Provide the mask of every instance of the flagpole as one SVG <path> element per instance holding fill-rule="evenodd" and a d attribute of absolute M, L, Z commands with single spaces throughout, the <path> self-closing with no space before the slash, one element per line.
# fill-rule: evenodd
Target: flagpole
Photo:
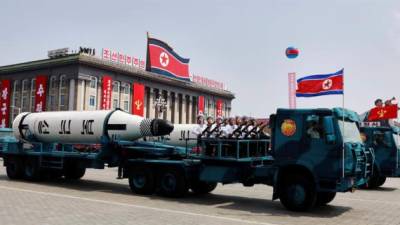
<path fill-rule="evenodd" d="M 345 97 L 344 80 L 344 69 L 342 69 L 342 85 L 343 87 L 342 102 L 343 113 L 342 111 L 343 128 L 342 130 L 343 130 L 342 147 L 342 176 L 344 179 L 345 175 L 345 168 L 344 170 L 345 162 L 345 140 L 344 142 L 345 134 L 345 119 L 344 115 L 345 103 Z"/>

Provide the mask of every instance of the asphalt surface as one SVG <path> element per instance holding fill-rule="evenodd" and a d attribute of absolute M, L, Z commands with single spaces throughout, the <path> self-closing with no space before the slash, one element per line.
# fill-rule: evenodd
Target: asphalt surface
<path fill-rule="evenodd" d="M 400 224 L 400 219 L 398 215 L 400 211 L 400 179 L 388 179 L 384 186 L 376 190 L 358 190 L 354 193 L 340 193 L 331 204 L 306 213 L 296 213 L 288 211 L 277 201 L 271 201 L 272 188 L 264 185 L 257 185 L 253 187 L 244 187 L 240 185 L 219 185 L 212 194 L 201 196 L 189 195 L 182 199 L 170 199 L 157 196 L 140 196 L 132 194 L 126 180 L 116 180 L 116 169 L 96 170 L 88 170 L 84 178 L 78 181 L 71 181 L 59 180 L 42 182 L 12 181 L 7 178 L 4 167 L 0 167 L 0 225 L 39 224 L 43 225 L 70 224 L 77 225 L 100 224 L 141 224 L 145 225 L 160 224 L 169 224 L 173 225 L 186 224 L 229 225 L 240 224 L 293 224 L 297 225 L 306 224 L 349 224 L 354 225 L 361 224 L 365 225 L 370 224 L 382 225 L 387 224 Z"/>

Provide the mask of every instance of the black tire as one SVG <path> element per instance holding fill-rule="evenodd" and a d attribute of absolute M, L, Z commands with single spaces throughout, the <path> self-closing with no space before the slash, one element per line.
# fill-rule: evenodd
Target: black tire
<path fill-rule="evenodd" d="M 326 205 L 331 202 L 335 198 L 336 194 L 336 192 L 319 192 L 317 193 L 316 206 L 322 206 Z"/>
<path fill-rule="evenodd" d="M 191 184 L 191 189 L 193 193 L 198 194 L 207 194 L 211 192 L 217 187 L 217 183 L 215 182 L 210 182 L 198 181 L 199 180 L 195 181 Z"/>
<path fill-rule="evenodd" d="M 29 159 L 25 160 L 24 173 L 24 177 L 29 180 L 33 181 L 37 181 L 41 179 L 42 177 L 42 172 L 39 166 L 39 164 L 38 159 L 34 158 L 27 158 Z"/>
<path fill-rule="evenodd" d="M 86 169 L 85 167 L 80 167 L 76 165 L 74 166 L 67 166 L 64 170 L 64 175 L 65 179 L 72 180 L 78 180 L 82 178 L 85 175 Z"/>
<path fill-rule="evenodd" d="M 142 167 L 135 167 L 130 171 L 129 180 L 129 184 L 131 191 L 137 194 L 145 195 L 149 195 L 154 193 L 155 189 L 155 185 L 154 176 L 151 169 L 150 168 Z"/>
<path fill-rule="evenodd" d="M 186 195 L 188 191 L 188 185 L 185 177 L 183 172 L 180 170 L 176 168 L 167 168 L 160 174 L 158 183 L 159 187 L 159 191 L 161 195 L 168 197 L 182 197 Z"/>
<path fill-rule="evenodd" d="M 21 179 L 24 175 L 24 166 L 23 161 L 19 158 L 14 157 L 10 157 L 5 159 L 6 167 L 6 172 L 9 179 Z"/>
<path fill-rule="evenodd" d="M 384 176 L 380 176 L 377 183 L 377 187 L 381 187 L 385 182 L 386 181 L 386 177 Z"/>
<path fill-rule="evenodd" d="M 379 173 L 374 172 L 372 176 L 369 179 L 366 186 L 367 189 L 375 189 L 380 186 L 385 182 L 386 178 L 384 180 L 380 177 L 383 177 L 378 174 Z M 381 183 L 382 181 L 383 180 L 383 183 Z"/>
<path fill-rule="evenodd" d="M 297 175 L 299 176 L 291 176 L 284 179 L 282 183 L 279 191 L 279 195 L 281 203 L 289 210 L 294 211 L 307 211 L 312 208 L 315 204 L 317 195 L 312 180 L 306 176 Z"/>

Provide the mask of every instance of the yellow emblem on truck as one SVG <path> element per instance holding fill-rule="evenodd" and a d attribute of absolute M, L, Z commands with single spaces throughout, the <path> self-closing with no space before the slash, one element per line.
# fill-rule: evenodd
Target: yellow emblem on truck
<path fill-rule="evenodd" d="M 284 136 L 293 136 L 296 132 L 296 124 L 294 120 L 290 119 L 285 119 L 281 125 L 281 131 Z"/>

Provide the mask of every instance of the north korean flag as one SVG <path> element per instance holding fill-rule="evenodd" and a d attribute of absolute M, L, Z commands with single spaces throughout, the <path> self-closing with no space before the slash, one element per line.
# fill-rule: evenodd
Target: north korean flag
<path fill-rule="evenodd" d="M 190 80 L 189 73 L 189 59 L 179 56 L 169 45 L 164 42 L 157 39 L 152 38 L 148 37 L 147 61 L 146 70 L 152 72 L 172 77 L 185 80 Z"/>
<path fill-rule="evenodd" d="M 301 78 L 297 80 L 297 84 L 296 97 L 311 97 L 324 95 L 328 95 L 343 94 L 343 69 L 335 73 L 319 75 L 313 75 Z"/>

